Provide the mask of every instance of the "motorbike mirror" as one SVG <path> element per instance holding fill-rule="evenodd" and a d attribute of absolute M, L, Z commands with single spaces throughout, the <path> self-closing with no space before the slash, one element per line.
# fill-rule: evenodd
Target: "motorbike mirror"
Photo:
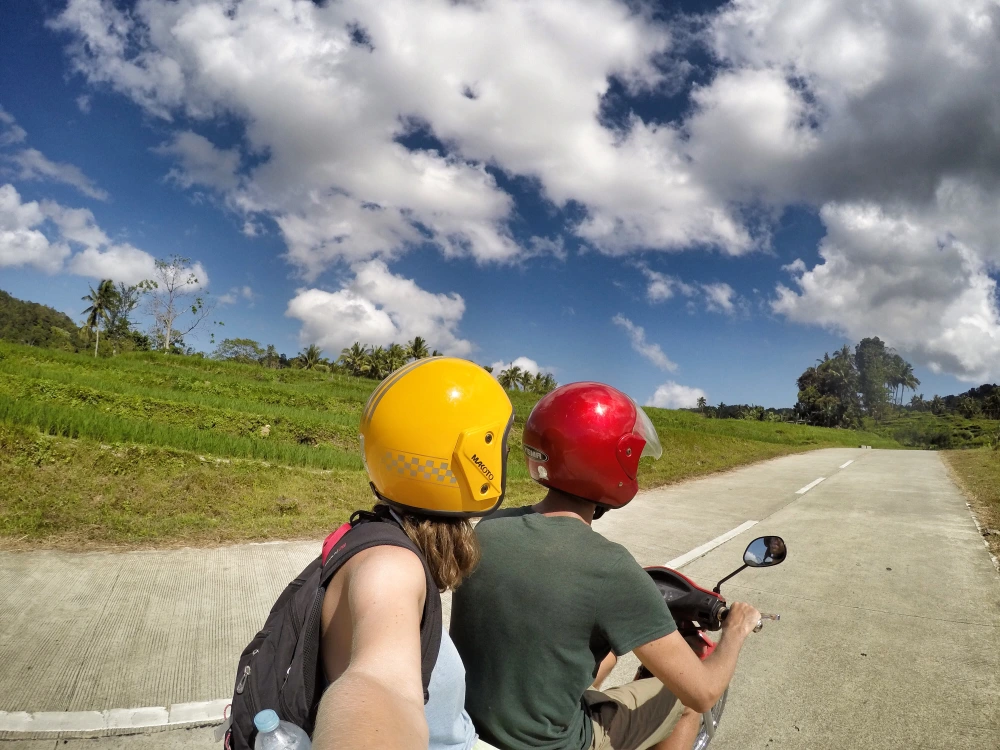
<path fill-rule="evenodd" d="M 787 555 L 787 547 L 782 538 L 777 536 L 765 536 L 753 540 L 748 546 L 744 554 L 744 563 L 750 567 L 768 567 L 782 563 Z"/>

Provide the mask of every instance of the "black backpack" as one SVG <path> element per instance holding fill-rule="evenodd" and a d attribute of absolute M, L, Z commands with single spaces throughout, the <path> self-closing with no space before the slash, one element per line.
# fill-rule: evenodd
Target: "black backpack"
<path fill-rule="evenodd" d="M 371 512 L 360 511 L 324 541 L 323 553 L 307 566 L 285 589 L 273 606 L 262 629 L 246 647 L 239 661 L 229 720 L 231 724 L 225 734 L 226 747 L 232 750 L 252 750 L 256 731 L 252 720 L 259 711 L 273 708 L 282 720 L 291 721 L 312 736 L 318 706 L 326 683 L 320 651 L 321 613 L 327 585 L 339 568 L 357 553 L 374 546 L 391 545 L 407 548 L 417 554 L 424 566 L 427 588 L 420 629 L 423 686 L 426 703 L 431 672 L 437 659 L 442 635 L 442 615 L 440 595 L 423 555 L 382 506 Z"/>

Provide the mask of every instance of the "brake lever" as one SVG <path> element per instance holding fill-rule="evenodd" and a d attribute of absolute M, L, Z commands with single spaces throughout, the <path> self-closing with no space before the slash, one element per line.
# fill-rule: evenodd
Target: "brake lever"
<path fill-rule="evenodd" d="M 780 614 L 774 614 L 760 613 L 760 618 L 756 626 L 752 632 L 757 633 L 761 631 L 763 627 L 763 621 L 766 619 L 774 621 L 780 621 Z"/>

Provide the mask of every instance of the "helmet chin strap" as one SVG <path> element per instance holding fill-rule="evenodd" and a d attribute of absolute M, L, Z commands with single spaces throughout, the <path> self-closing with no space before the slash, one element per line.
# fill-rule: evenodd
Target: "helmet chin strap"
<path fill-rule="evenodd" d="M 400 526 L 400 527 L 404 527 L 404 522 L 401 516 L 397 513 L 395 509 L 390 506 L 388 506 L 389 512 L 393 518 Z"/>

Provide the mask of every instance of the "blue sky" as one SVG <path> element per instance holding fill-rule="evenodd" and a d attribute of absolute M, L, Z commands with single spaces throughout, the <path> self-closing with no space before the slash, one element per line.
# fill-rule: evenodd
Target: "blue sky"
<path fill-rule="evenodd" d="M 968 0 L 947 8 L 912 0 L 876 3 L 806 0 L 792 8 L 775 0 L 645 7 L 645 18 L 614 1 L 484 2 L 476 8 L 429 0 L 314 5 L 283 0 L 147 0 L 136 5 L 99 0 L 43 1 L 0 8 L 0 255 L 0 288 L 79 317 L 88 284 L 109 273 L 131 282 L 147 274 L 153 259 L 181 253 L 201 265 L 226 336 L 252 338 L 290 354 L 317 340 L 329 356 L 354 339 L 381 344 L 422 334 L 437 348 L 487 364 L 526 358 L 564 381 L 602 379 L 656 405 L 686 405 L 702 391 L 711 402 L 793 405 L 798 375 L 824 353 L 878 334 L 914 363 L 924 395 L 955 393 L 1000 375 L 1000 317 L 997 310 L 997 117 L 995 37 L 985 3 Z M 207 334 L 190 342 L 210 350 Z"/>

